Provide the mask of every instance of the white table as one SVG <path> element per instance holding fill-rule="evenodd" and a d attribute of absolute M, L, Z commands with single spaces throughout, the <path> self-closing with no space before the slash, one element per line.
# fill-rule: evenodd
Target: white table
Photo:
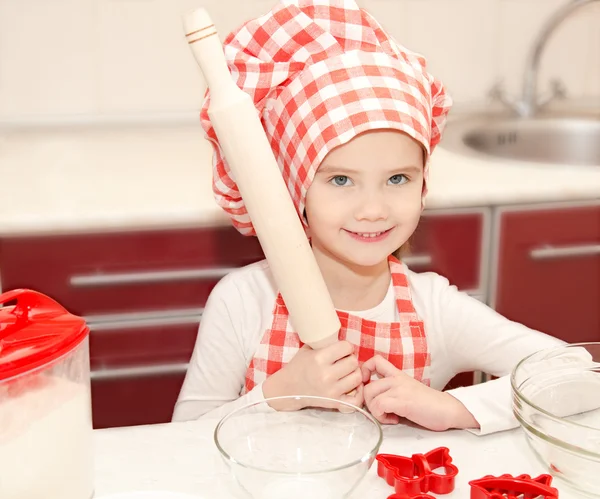
<path fill-rule="evenodd" d="M 232 499 L 243 498 L 213 442 L 213 431 L 216 425 L 216 419 L 183 423 L 102 430 L 95 431 L 96 460 L 96 499 L 108 494 L 142 490 L 164 490 L 191 494 L 207 499 Z M 393 426 L 384 428 L 384 441 L 379 452 L 406 455 L 427 452 L 439 446 L 448 446 L 454 463 L 459 469 L 454 493 L 442 497 L 449 499 L 468 499 L 470 495 L 469 481 L 489 474 L 496 475 L 507 473 L 515 475 L 526 473 L 534 477 L 545 472 L 527 445 L 523 433 L 519 430 L 481 437 L 475 436 L 465 431 L 453 431 L 437 433 L 406 426 Z M 394 490 L 376 475 L 376 461 L 351 497 L 357 499 L 386 499 Z M 556 479 L 552 485 L 559 489 L 561 499 L 576 499 L 581 495 L 569 490 Z"/>

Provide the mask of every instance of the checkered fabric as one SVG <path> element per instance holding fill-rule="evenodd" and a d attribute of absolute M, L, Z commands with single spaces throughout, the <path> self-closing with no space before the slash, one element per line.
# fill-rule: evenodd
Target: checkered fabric
<path fill-rule="evenodd" d="M 274 154 L 300 218 L 306 223 L 303 216 L 306 194 L 319 165 L 329 151 L 367 130 L 392 129 L 402 131 L 420 143 L 426 152 L 425 180 L 427 176 L 429 156 L 439 142 L 451 101 L 442 84 L 429 73 L 423 58 L 396 43 L 370 14 L 359 8 L 353 0 L 283 0 L 264 16 L 251 20 L 229 35 L 224 42 L 224 51 L 232 77 L 240 88 L 252 97 Z M 210 91 L 208 92 L 201 111 L 201 121 L 207 137 L 214 145 L 213 170 L 213 191 L 218 204 L 228 213 L 237 229 L 244 235 L 256 235 L 253 226 L 209 118 Z M 424 183 L 423 196 L 427 193 Z"/>
<path fill-rule="evenodd" d="M 417 315 L 411 300 L 407 276 L 404 265 L 393 257 L 388 257 L 399 316 L 398 322 L 382 323 L 364 319 L 347 313 L 338 311 L 341 324 L 339 339 L 348 341 L 356 347 L 355 351 L 361 364 L 377 354 L 387 359 L 398 368 L 429 387 L 430 381 L 429 374 L 430 356 L 423 323 Z M 303 345 L 290 323 L 287 309 L 280 294 L 274 306 L 272 327 L 265 332 L 254 356 L 247 369 L 243 393 L 250 391 L 289 362 Z"/>

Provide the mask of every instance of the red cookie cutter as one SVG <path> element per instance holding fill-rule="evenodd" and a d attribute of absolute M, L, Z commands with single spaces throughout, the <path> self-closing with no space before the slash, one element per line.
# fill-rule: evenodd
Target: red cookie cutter
<path fill-rule="evenodd" d="M 543 474 L 534 479 L 527 475 L 521 475 L 516 477 L 506 474 L 498 477 L 489 475 L 477 480 L 470 481 L 471 491 L 470 499 L 504 499 L 516 497 L 526 499 L 558 499 L 559 491 L 551 486 L 552 476 L 547 474 Z"/>
<path fill-rule="evenodd" d="M 386 480 L 389 485 L 394 487 L 395 493 L 387 499 L 432 499 L 427 494 L 431 492 L 437 494 L 450 494 L 455 488 L 455 478 L 458 473 L 458 468 L 452 464 L 452 459 L 449 453 L 449 449 L 445 447 L 439 447 L 425 454 L 414 454 L 411 458 L 407 457 L 389 454 L 378 454 L 376 458 L 378 462 L 378 475 Z M 443 475 L 434 471 L 442 467 L 444 471 Z"/>

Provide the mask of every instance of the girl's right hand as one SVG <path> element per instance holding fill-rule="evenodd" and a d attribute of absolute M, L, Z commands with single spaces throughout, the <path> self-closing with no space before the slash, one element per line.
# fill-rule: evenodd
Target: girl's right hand
<path fill-rule="evenodd" d="M 364 400 L 363 393 L 362 373 L 352 344 L 346 341 L 336 341 L 331 345 L 318 350 L 314 350 L 306 345 L 299 350 L 289 363 L 280 370 L 267 378 L 263 384 L 263 394 L 265 398 L 301 395 L 306 396 L 325 397 L 342 401 L 362 408 Z M 272 401 L 269 405 L 278 410 L 299 410 L 306 406 L 302 401 Z M 328 408 L 340 408 L 340 404 L 329 403 L 325 401 L 316 400 L 309 405 Z"/>

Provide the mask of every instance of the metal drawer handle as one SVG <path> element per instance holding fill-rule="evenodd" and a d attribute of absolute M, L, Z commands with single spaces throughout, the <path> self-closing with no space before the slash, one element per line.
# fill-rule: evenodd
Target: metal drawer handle
<path fill-rule="evenodd" d="M 127 379 L 143 377 L 148 377 L 164 375 L 181 374 L 185 374 L 190 363 L 174 363 L 172 364 L 165 364 L 146 366 L 116 368 L 112 368 L 93 370 L 91 373 L 91 381 L 97 381 Z"/>
<path fill-rule="evenodd" d="M 194 280 L 213 279 L 220 279 L 237 268 L 235 267 L 217 267 L 213 268 L 185 269 L 179 270 L 153 271 L 122 273 L 92 274 L 71 276 L 70 280 L 70 284 L 75 287 L 89 287 L 113 285 L 122 285 L 146 283 L 174 282 Z"/>
<path fill-rule="evenodd" d="M 111 314 L 105 314 L 91 315 L 84 317 L 92 332 L 117 330 L 126 329 L 136 329 L 142 327 L 156 327 L 178 325 L 182 325 L 199 324 L 204 310 L 203 308 L 191 308 L 189 309 L 180 309 L 165 311 L 157 311 Z"/>
<path fill-rule="evenodd" d="M 115 285 L 123 285 L 149 283 L 174 282 L 194 280 L 221 279 L 232 271 L 237 269 L 237 267 L 216 267 L 214 268 L 190 269 L 163 271 L 155 271 L 124 273 L 76 275 L 70 277 L 70 284 L 74 287 L 95 287 Z M 429 255 L 410 255 L 403 258 L 403 262 L 410 266 L 426 266 L 431 264 L 433 258 Z"/>
<path fill-rule="evenodd" d="M 531 250 L 529 254 L 532 259 L 537 260 L 542 260 L 566 258 L 600 255 L 600 244 L 588 244 L 590 245 L 567 246 L 557 247 L 551 246 L 547 246 Z"/>
<path fill-rule="evenodd" d="M 422 255 L 409 255 L 401 259 L 406 265 L 410 267 L 427 266 L 432 263 L 432 256 L 426 254 Z"/>

